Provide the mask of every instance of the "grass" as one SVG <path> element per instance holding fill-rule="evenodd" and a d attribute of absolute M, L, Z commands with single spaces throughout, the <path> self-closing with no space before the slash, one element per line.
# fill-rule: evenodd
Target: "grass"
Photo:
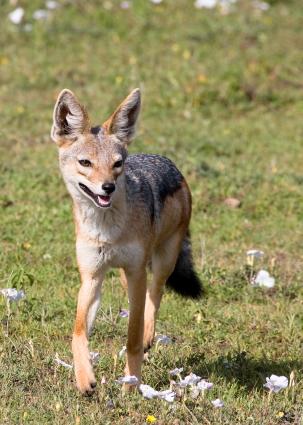
<path fill-rule="evenodd" d="M 157 6 L 145 0 L 135 0 L 130 10 L 122 10 L 114 1 L 66 2 L 45 21 L 32 21 L 32 12 L 43 5 L 42 1 L 19 1 L 26 11 L 25 20 L 34 26 L 27 32 L 9 22 L 6 15 L 14 8 L 8 4 L 1 4 L 0 101 L 0 165 L 1 287 L 24 288 L 26 299 L 13 306 L 8 322 L 9 336 L 5 334 L 8 319 L 5 300 L 0 299 L 0 424 L 144 424 L 148 415 L 155 415 L 158 424 L 302 424 L 303 379 L 302 374 L 302 236 L 303 232 L 302 173 L 303 154 L 302 145 L 302 1 L 272 1 L 269 11 L 259 13 L 248 0 L 237 4 L 233 13 L 223 16 L 219 10 L 196 10 L 188 0 L 166 1 Z M 64 86 L 74 90 L 92 114 L 95 124 L 103 121 L 129 90 L 138 86 L 142 88 L 144 101 L 138 134 L 130 150 L 164 154 L 174 160 L 186 177 L 192 190 L 194 207 L 191 226 L 196 266 L 207 294 L 200 302 L 186 301 L 170 293 L 165 293 L 156 330 L 175 339 L 172 345 L 152 350 L 149 361 L 143 368 L 143 380 L 159 390 L 169 386 L 168 371 L 178 366 L 209 379 L 215 386 L 203 399 L 178 401 L 171 405 L 159 400 L 144 400 L 138 393 L 123 397 L 115 379 L 123 374 L 124 361 L 116 358 L 126 339 L 126 320 L 119 317 L 119 308 L 128 308 L 116 271 L 109 274 L 104 289 L 103 303 L 91 341 L 91 348 L 101 353 L 101 359 L 95 368 L 98 381 L 97 393 L 90 399 L 83 398 L 75 391 L 72 372 L 54 364 L 54 354 L 71 363 L 70 344 L 79 280 L 75 262 L 71 204 L 58 170 L 56 149 L 49 136 L 53 104 L 58 93 Z M 265 290 L 249 286 L 244 252 L 251 248 L 261 248 L 266 254 L 262 264 L 276 279 L 276 288 Z M 263 386 L 266 377 L 275 374 L 288 376 L 292 370 L 295 375 L 295 387 L 269 397 Z M 241 208 L 231 209 L 223 203 L 230 195 L 241 200 Z M 224 409 L 214 409 L 209 401 L 219 397 L 225 401 Z M 103 376 L 108 380 L 106 386 L 100 383 Z"/>

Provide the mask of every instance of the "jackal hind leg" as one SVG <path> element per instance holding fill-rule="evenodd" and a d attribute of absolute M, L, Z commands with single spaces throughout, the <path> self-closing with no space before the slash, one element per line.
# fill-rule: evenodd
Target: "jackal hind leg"
<path fill-rule="evenodd" d="M 144 352 L 147 352 L 152 346 L 155 334 L 155 326 L 156 316 L 159 309 L 166 281 L 173 271 L 180 251 L 182 241 L 184 236 L 182 232 L 176 233 L 163 243 L 162 242 L 161 247 L 156 248 L 152 256 L 152 271 L 153 275 L 152 280 L 147 290 L 146 297 L 144 320 Z"/>
<path fill-rule="evenodd" d="M 144 267 L 134 270 L 125 270 L 125 275 L 127 280 L 127 284 L 129 301 L 129 319 L 128 328 L 127 351 L 127 358 L 125 372 L 125 376 L 136 376 L 140 383 L 141 377 L 141 367 L 143 359 L 143 341 L 144 319 L 144 311 L 146 291 L 146 268 Z M 125 385 L 123 390 L 130 390 L 132 387 Z"/>

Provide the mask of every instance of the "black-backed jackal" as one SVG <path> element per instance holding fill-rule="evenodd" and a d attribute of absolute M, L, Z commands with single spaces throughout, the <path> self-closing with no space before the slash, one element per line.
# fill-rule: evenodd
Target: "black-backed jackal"
<path fill-rule="evenodd" d="M 158 155 L 127 155 L 127 147 L 133 138 L 140 107 L 140 89 L 134 89 L 101 127 L 91 127 L 88 114 L 71 91 L 65 89 L 59 95 L 54 111 L 51 135 L 59 149 L 60 168 L 68 190 L 72 198 L 76 231 L 76 253 L 82 283 L 79 293 L 72 345 L 77 386 L 82 393 L 91 393 L 96 385 L 88 347 L 88 336 L 92 328 L 99 304 L 101 287 L 106 271 L 112 267 L 120 267 L 122 284 L 127 288 L 129 300 L 129 319 L 125 375 L 135 375 L 140 381 L 143 353 L 152 346 L 155 330 L 155 317 L 160 305 L 164 284 L 166 283 L 182 295 L 197 298 L 201 293 L 201 285 L 194 271 L 188 229 L 191 213 L 191 195 L 186 182 L 174 164 L 168 159 Z M 154 277 L 147 288 L 146 269 L 149 264 Z"/>

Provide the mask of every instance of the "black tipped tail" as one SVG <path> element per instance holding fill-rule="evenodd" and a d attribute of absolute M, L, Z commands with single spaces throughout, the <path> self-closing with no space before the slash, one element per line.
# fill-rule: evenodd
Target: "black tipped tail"
<path fill-rule="evenodd" d="M 184 240 L 182 246 L 175 268 L 173 272 L 168 279 L 166 285 L 180 295 L 188 298 L 197 299 L 201 297 L 203 292 L 202 285 L 194 269 L 193 262 L 191 247 L 190 235 L 188 234 Z"/>

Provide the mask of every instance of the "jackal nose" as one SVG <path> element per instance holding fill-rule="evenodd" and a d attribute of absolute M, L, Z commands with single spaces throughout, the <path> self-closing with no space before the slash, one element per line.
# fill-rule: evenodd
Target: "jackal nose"
<path fill-rule="evenodd" d="M 102 189 L 108 194 L 111 194 L 115 189 L 115 184 L 113 183 L 105 183 L 102 185 Z"/>

